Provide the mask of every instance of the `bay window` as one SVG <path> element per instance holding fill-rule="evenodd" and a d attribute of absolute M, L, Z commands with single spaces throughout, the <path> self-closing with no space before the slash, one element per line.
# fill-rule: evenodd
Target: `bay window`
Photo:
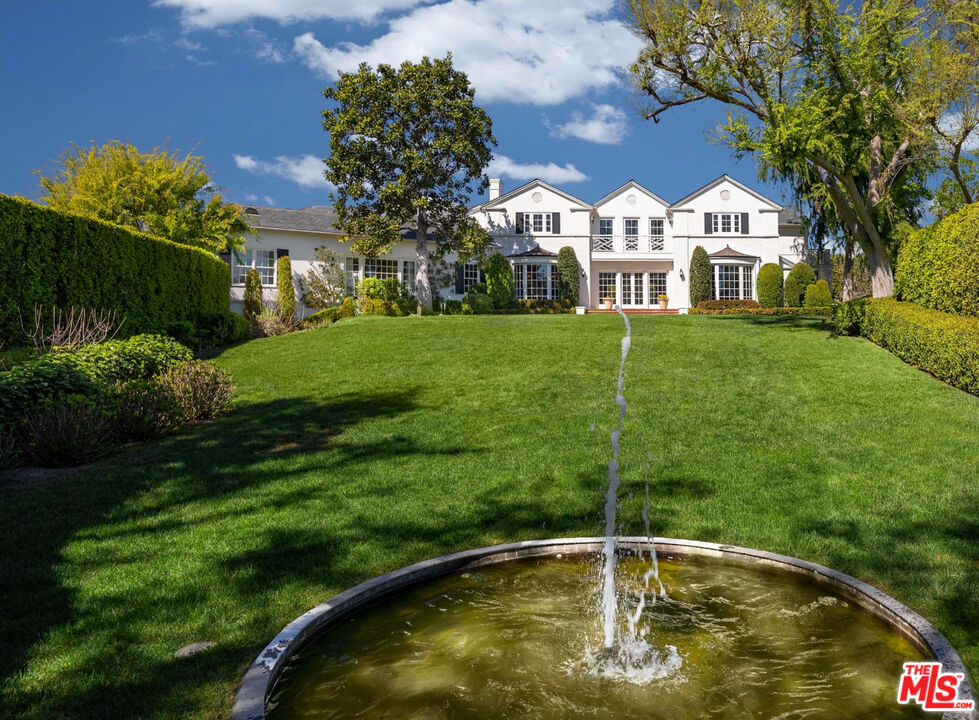
<path fill-rule="evenodd" d="M 753 299 L 753 267 L 749 265 L 723 265 L 719 264 L 712 267 L 712 297 L 716 300 L 738 300 Z"/>
<path fill-rule="evenodd" d="M 515 289 L 517 299 L 525 300 L 552 300 L 559 298 L 559 292 L 556 267 L 555 263 L 518 262 L 514 266 Z"/>

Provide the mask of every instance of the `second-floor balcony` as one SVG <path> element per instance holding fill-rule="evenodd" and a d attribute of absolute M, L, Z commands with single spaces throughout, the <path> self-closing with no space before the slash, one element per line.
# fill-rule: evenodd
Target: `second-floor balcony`
<path fill-rule="evenodd" d="M 606 253 L 610 255 L 662 255 L 671 253 L 671 241 L 660 235 L 592 235 L 592 252 L 596 254 Z"/>

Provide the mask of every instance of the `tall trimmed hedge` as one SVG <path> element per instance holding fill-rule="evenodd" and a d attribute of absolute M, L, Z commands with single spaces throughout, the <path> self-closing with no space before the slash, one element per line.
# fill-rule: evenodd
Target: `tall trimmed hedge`
<path fill-rule="evenodd" d="M 783 283 L 783 272 L 780 266 L 774 263 L 766 263 L 760 268 L 757 281 L 758 300 L 762 308 L 774 308 L 782 306 Z"/>
<path fill-rule="evenodd" d="M 905 239 L 899 251 L 895 280 L 896 292 L 901 299 L 926 307 L 952 313 L 979 317 L 979 205 L 973 204 L 922 230 L 918 230 Z"/>
<path fill-rule="evenodd" d="M 704 301 L 711 300 L 711 279 L 712 269 L 709 256 L 705 249 L 701 246 L 696 246 L 692 253 L 690 264 L 690 280 L 689 285 L 690 307 L 694 308 Z"/>
<path fill-rule="evenodd" d="M 888 298 L 880 298 L 866 301 L 861 333 L 872 341 L 889 350 L 903 360 L 958 388 L 979 395 L 979 318 L 955 315 Z"/>
<path fill-rule="evenodd" d="M 16 344 L 23 339 L 19 317 L 32 318 L 34 306 L 82 307 L 116 310 L 120 318 L 125 317 L 122 335 L 161 330 L 180 320 L 198 325 L 200 320 L 230 311 L 230 269 L 224 261 L 204 250 L 178 244 L 78 215 L 61 213 L 26 200 L 0 195 L 0 277 L 4 278 L 0 298 L 0 339 Z"/>
<path fill-rule="evenodd" d="M 277 259 L 277 298 L 280 314 L 287 321 L 294 320 L 297 307 L 294 284 L 292 273 L 291 259 L 287 255 Z"/>
<path fill-rule="evenodd" d="M 786 278 L 784 288 L 784 303 L 786 307 L 801 307 L 803 303 L 804 295 L 806 288 L 811 284 L 816 283 L 816 276 L 814 271 L 810 265 L 804 262 L 799 262 L 791 268 Z"/>
<path fill-rule="evenodd" d="M 576 306 L 580 300 L 580 275 L 581 271 L 576 254 L 573 248 L 568 245 L 559 249 L 557 260 L 557 269 L 560 294 L 560 299 L 569 301 Z"/>

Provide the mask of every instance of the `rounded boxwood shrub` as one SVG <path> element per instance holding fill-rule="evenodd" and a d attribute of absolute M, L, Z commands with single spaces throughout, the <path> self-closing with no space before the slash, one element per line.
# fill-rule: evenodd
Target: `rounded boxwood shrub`
<path fill-rule="evenodd" d="M 900 299 L 945 312 L 979 317 L 979 220 L 979 204 L 973 204 L 907 237 L 902 244 L 898 256 L 895 280 L 896 292 Z"/>
<path fill-rule="evenodd" d="M 804 262 L 800 262 L 791 268 L 785 280 L 784 289 L 784 303 L 786 307 L 798 307 L 802 306 L 803 296 L 806 288 L 811 284 L 816 282 L 816 276 L 811 266 Z"/>
<path fill-rule="evenodd" d="M 277 299 L 280 315 L 287 322 L 294 322 L 297 306 L 290 259 L 287 255 L 277 259 Z"/>
<path fill-rule="evenodd" d="M 825 279 L 821 279 L 816 282 L 809 284 L 806 288 L 805 294 L 804 307 L 809 308 L 815 308 L 830 307 L 832 304 L 832 298 L 828 284 Z"/>
<path fill-rule="evenodd" d="M 783 277 L 783 272 L 780 266 L 774 263 L 766 263 L 760 268 L 757 280 L 758 303 L 765 308 L 782 307 Z"/>
<path fill-rule="evenodd" d="M 509 261 L 499 251 L 491 254 L 483 264 L 486 292 L 490 295 L 494 308 L 508 308 L 515 302 L 515 283 L 512 269 Z"/>
<path fill-rule="evenodd" d="M 559 249 L 557 260 L 557 270 L 560 298 L 568 301 L 574 305 L 578 304 L 580 297 L 580 276 L 581 270 L 574 249 L 568 245 Z"/>
<path fill-rule="evenodd" d="M 212 419 L 223 412 L 229 407 L 235 387 L 229 374 L 210 361 L 195 360 L 176 365 L 158 377 L 158 382 L 174 403 L 184 421 L 190 423 Z"/>
<path fill-rule="evenodd" d="M 690 263 L 690 277 L 689 290 L 691 307 L 696 307 L 702 302 L 710 300 L 711 294 L 711 279 L 712 269 L 709 256 L 705 249 L 701 246 L 696 246 L 693 251 Z"/>

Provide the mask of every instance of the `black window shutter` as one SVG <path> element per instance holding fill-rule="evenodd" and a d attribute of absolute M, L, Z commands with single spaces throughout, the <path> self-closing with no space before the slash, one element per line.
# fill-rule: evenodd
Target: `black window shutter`
<path fill-rule="evenodd" d="M 516 234 L 523 234 L 524 224 L 524 213 L 518 212 L 516 215 Z"/>
<path fill-rule="evenodd" d="M 712 221 L 713 213 L 705 213 L 705 234 L 712 234 Z"/>
<path fill-rule="evenodd" d="M 560 234 L 561 230 L 560 223 L 560 213 L 552 213 L 552 230 L 553 234 Z"/>
<path fill-rule="evenodd" d="M 480 268 L 478 272 L 479 276 L 479 282 L 481 283 L 485 283 L 486 279 L 484 271 Z"/>
<path fill-rule="evenodd" d="M 749 234 L 749 213 L 741 213 L 741 232 L 744 236 Z"/>
<path fill-rule="evenodd" d="M 458 294 L 463 294 L 464 290 L 463 267 L 461 263 L 456 263 L 456 271 L 455 292 Z"/>
<path fill-rule="evenodd" d="M 289 255 L 289 250 L 287 249 L 277 249 L 276 254 L 276 258 L 278 259 Z"/>

